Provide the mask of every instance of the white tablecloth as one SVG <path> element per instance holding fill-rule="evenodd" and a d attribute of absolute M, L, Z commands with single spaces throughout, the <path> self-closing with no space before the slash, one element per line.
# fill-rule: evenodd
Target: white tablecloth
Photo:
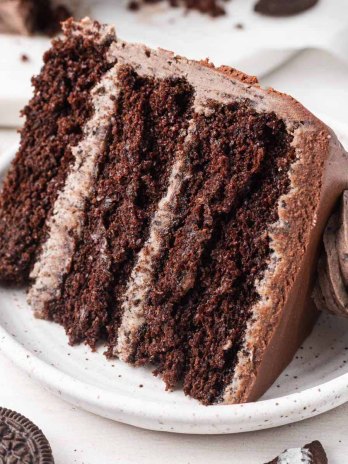
<path fill-rule="evenodd" d="M 45 432 L 53 448 L 56 464 L 202 464 L 260 464 L 275 457 L 285 448 L 300 446 L 315 439 L 321 440 L 327 450 L 330 464 L 348 464 L 348 404 L 330 412 L 312 419 L 280 428 L 253 433 L 224 436 L 206 436 L 180 435 L 151 432 L 112 422 L 75 408 L 44 390 L 10 363 L 2 352 L 0 354 L 0 405 L 17 410 L 31 419 Z M 323 52 L 308 50 L 300 54 L 293 60 L 263 79 L 263 83 L 292 94 L 315 113 L 326 114 L 331 118 L 348 123 L 348 65 Z M 0 153 L 17 140 L 18 136 L 14 131 L 2 129 L 0 133 Z"/>

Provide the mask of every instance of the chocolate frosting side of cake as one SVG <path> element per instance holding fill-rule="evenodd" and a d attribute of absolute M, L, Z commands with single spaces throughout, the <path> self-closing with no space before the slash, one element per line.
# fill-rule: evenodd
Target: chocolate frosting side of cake
<path fill-rule="evenodd" d="M 308 134 L 308 138 L 303 138 L 304 146 L 299 154 L 299 160 L 293 167 L 291 174 L 292 189 L 286 198 L 280 199 L 279 214 L 281 221 L 275 225 L 271 245 L 275 253 L 275 262 L 270 264 L 269 269 L 259 287 L 259 292 L 264 298 L 255 308 L 255 320 L 249 324 L 244 348 L 248 355 L 239 355 L 240 361 L 235 371 L 235 381 L 225 398 L 226 402 L 238 402 L 254 400 L 264 393 L 291 360 L 299 345 L 309 333 L 317 316 L 317 312 L 312 296 L 319 247 L 324 228 L 337 200 L 348 183 L 348 156 L 333 133 L 321 123 L 317 123 L 321 129 L 318 133 Z M 313 174 L 313 169 L 317 174 L 317 178 L 310 186 L 308 180 Z"/>

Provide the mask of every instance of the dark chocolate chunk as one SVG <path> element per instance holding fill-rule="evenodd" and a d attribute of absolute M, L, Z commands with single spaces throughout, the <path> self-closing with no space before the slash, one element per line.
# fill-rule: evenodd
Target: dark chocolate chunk
<path fill-rule="evenodd" d="M 254 8 L 256 12 L 266 15 L 271 16 L 289 16 L 300 13 L 312 7 L 318 3 L 318 0 L 259 0 L 256 4 Z"/>
<path fill-rule="evenodd" d="M 40 429 L 28 419 L 20 414 L 11 410 L 4 408 L 0 408 L 0 463 L 23 464 L 54 464 L 54 460 L 52 455 L 52 451 L 48 441 Z"/>

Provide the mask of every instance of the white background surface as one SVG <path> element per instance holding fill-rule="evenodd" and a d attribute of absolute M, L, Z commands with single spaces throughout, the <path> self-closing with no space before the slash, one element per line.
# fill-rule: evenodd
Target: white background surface
<path fill-rule="evenodd" d="M 143 8 L 137 13 L 131 12 L 125 7 L 130 0 L 85 0 L 76 11 L 76 17 L 89 16 L 103 22 L 116 24 L 117 36 L 132 42 L 142 42 L 151 47 L 161 47 L 175 52 L 189 58 L 201 59 L 208 57 L 217 65 L 221 64 L 234 66 L 248 73 L 262 75 L 268 72 L 304 47 L 319 46 L 323 49 L 333 51 L 339 55 L 348 55 L 348 0 L 321 0 L 315 7 L 299 15 L 283 18 L 272 18 L 252 12 L 255 0 L 234 0 L 225 4 L 227 14 L 214 21 L 208 16 L 191 10 L 187 15 L 182 8 L 170 8 L 163 2 L 155 3 Z M 18 124 L 18 110 L 23 107 L 31 94 L 30 78 L 40 70 L 42 53 L 49 45 L 48 37 L 22 37 L 7 35 L 0 35 L 0 105 L 6 105 L 6 113 L 0 110 L 0 124 L 9 123 Z M 30 60 L 24 63 L 19 59 L 23 52 L 27 53 Z M 236 24 L 243 24 L 243 29 L 236 28 Z M 69 5 L 74 0 L 63 0 Z"/>
<path fill-rule="evenodd" d="M 329 413 L 297 424 L 255 433 L 225 436 L 206 436 L 174 435 L 144 431 L 102 419 L 85 412 L 76 409 L 46 392 L 9 363 L 2 353 L 0 353 L 0 405 L 14 409 L 26 415 L 42 428 L 50 441 L 57 464 L 77 463 L 82 464 L 163 464 L 211 464 L 260 464 L 272 459 L 286 447 L 300 446 L 314 439 L 320 439 L 327 450 L 330 464 L 348 464 L 348 404 Z M 311 50 L 303 52 L 290 62 L 267 77 L 263 79 L 263 84 L 291 93 L 313 111 L 323 113 L 337 120 L 348 123 L 348 65 L 323 52 Z M 0 130 L 0 151 L 8 147 L 18 137 L 12 131 Z"/>

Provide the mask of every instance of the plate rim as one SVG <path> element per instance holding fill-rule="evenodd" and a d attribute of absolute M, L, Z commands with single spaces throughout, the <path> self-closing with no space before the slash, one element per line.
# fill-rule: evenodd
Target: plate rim
<path fill-rule="evenodd" d="M 150 430 L 190 434 L 226 434 L 253 431 L 276 427 L 303 420 L 323 413 L 348 402 L 348 373 L 342 374 L 330 380 L 313 387 L 275 398 L 262 400 L 251 403 L 224 405 L 203 406 L 196 409 L 193 414 L 189 407 L 175 408 L 172 403 L 162 404 L 150 399 L 144 400 L 136 396 L 126 395 L 122 392 L 113 392 L 79 380 L 42 360 L 34 353 L 26 348 L 0 324 L 0 351 L 14 364 L 21 369 L 31 378 L 42 385 L 52 393 L 81 408 L 109 419 Z M 0 175 L 6 170 L 18 147 L 17 143 L 0 156 Z M 329 117 L 321 115 L 322 119 L 339 132 L 348 132 L 348 126 Z M 253 419 L 251 424 L 249 419 L 250 415 Z"/>
<path fill-rule="evenodd" d="M 242 404 L 203 406 L 195 411 L 194 417 L 189 408 L 175 408 L 172 403 L 163 405 L 152 400 L 144 400 L 135 396 L 126 395 L 120 392 L 112 392 L 95 386 L 77 379 L 42 360 L 31 351 L 23 346 L 0 324 L 0 351 L 14 364 L 21 369 L 31 378 L 55 395 L 81 408 L 109 419 L 150 430 L 188 434 L 226 434 L 253 431 L 276 427 L 296 422 L 321 414 L 341 405 L 348 401 L 348 372 L 328 381 L 310 388 L 279 397 Z M 277 410 L 276 420 L 271 422 L 276 406 Z M 248 423 L 250 415 L 253 417 L 253 424 Z M 282 412 L 282 417 L 277 413 Z"/>

